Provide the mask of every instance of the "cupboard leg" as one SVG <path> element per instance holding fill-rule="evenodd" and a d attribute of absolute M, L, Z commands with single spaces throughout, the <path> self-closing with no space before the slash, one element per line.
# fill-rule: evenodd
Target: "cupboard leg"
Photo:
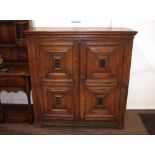
<path fill-rule="evenodd" d="M 119 122 L 118 123 L 117 129 L 122 130 L 124 129 L 124 120 Z"/>
<path fill-rule="evenodd" d="M 38 128 L 41 128 L 42 126 L 42 121 L 36 120 L 34 122 L 34 126 Z"/>

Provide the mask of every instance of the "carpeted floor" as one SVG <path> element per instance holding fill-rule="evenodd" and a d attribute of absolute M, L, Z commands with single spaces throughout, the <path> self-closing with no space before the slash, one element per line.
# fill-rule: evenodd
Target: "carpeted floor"
<path fill-rule="evenodd" d="M 48 126 L 41 128 L 37 128 L 32 125 L 30 125 L 27 123 L 10 123 L 0 124 L 0 134 L 3 135 L 145 135 L 149 134 L 142 121 L 139 115 L 139 113 L 155 113 L 155 110 L 129 110 L 126 112 L 125 121 L 125 129 L 123 130 L 113 129 L 109 129 L 84 127 L 58 127 Z"/>

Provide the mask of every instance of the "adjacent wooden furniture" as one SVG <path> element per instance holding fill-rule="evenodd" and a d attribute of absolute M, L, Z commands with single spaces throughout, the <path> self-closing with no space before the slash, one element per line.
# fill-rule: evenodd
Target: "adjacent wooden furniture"
<path fill-rule="evenodd" d="M 6 72 L 0 72 L 0 93 L 1 91 L 14 92 L 23 91 L 26 93 L 28 100 L 28 115 L 30 123 L 34 122 L 33 121 L 33 113 L 30 98 L 30 92 L 31 88 L 30 83 L 30 77 L 28 65 L 27 46 L 24 34 L 23 32 L 27 29 L 31 27 L 31 21 L 25 20 L 1 20 L 0 23 L 0 56 L 1 54 L 4 60 L 5 64 L 6 65 L 11 67 L 10 71 Z M 4 113 L 3 106 L 0 100 L 0 116 L 1 122 L 4 122 Z"/>
<path fill-rule="evenodd" d="M 124 128 L 124 119 L 128 89 L 129 78 L 132 48 L 133 38 L 136 32 L 125 28 L 49 28 L 34 28 L 27 31 L 26 35 L 28 42 L 28 49 L 31 77 L 33 98 L 34 102 L 35 122 L 35 126 L 48 125 L 70 125 L 99 126 L 113 126 L 120 128 Z"/>

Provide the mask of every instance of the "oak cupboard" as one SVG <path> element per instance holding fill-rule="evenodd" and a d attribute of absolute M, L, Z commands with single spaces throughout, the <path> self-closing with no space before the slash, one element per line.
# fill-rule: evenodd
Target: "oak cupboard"
<path fill-rule="evenodd" d="M 25 38 L 24 31 L 32 26 L 32 22 L 29 20 L 0 20 L 0 57 L 2 57 L 4 61 L 4 63 L 0 65 L 0 94 L 2 91 L 11 92 L 17 92 L 21 91 L 25 92 L 28 101 L 28 105 L 24 106 L 25 107 L 23 111 L 21 112 L 21 107 L 23 107 L 18 104 L 2 104 L 1 101 L 1 95 L 0 98 L 0 120 L 3 124 L 6 121 L 10 120 L 17 121 L 22 119 L 20 115 L 16 114 L 19 112 L 19 114 L 21 113 L 25 113 L 26 119 L 28 119 L 31 124 L 33 123 L 33 111 L 30 98 L 31 85 L 28 64 L 28 56 L 26 40 Z M 5 69 L 6 67 L 8 71 L 1 71 Z M 14 107 L 16 108 L 11 108 Z"/>
<path fill-rule="evenodd" d="M 136 31 L 124 28 L 32 28 L 25 32 L 27 38 L 28 46 L 29 63 L 31 75 L 33 100 L 34 102 L 35 124 L 36 126 L 49 125 L 100 126 L 102 127 L 107 126 L 122 128 L 124 127 L 124 119 L 128 89 L 131 59 L 133 39 Z"/>

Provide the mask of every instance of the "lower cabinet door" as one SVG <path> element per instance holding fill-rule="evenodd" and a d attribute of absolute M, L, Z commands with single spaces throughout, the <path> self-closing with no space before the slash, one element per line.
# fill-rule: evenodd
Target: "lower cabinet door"
<path fill-rule="evenodd" d="M 46 86 L 46 84 L 43 88 L 43 92 L 44 96 L 47 96 L 44 99 L 44 104 L 45 102 L 44 109 L 45 114 L 44 118 L 46 119 L 57 120 L 74 120 L 75 118 L 75 112 L 76 100 L 74 100 L 75 88 L 72 83 L 69 85 L 63 85 L 63 83 L 57 83 L 57 85 Z"/>
<path fill-rule="evenodd" d="M 39 66 L 40 74 L 39 76 L 42 90 L 41 89 L 42 99 L 42 110 L 44 114 L 44 120 L 61 120 L 59 121 L 68 120 L 73 120 L 77 119 L 77 109 L 79 92 L 78 89 L 78 60 L 78 51 L 77 42 L 72 41 L 54 40 L 46 40 L 42 42 L 40 42 L 40 46 L 38 54 L 38 62 Z"/>
<path fill-rule="evenodd" d="M 121 80 L 122 70 L 121 71 L 122 66 L 123 56 L 123 48 L 119 45 L 121 45 L 121 42 L 116 41 L 118 42 L 112 41 L 113 42 L 97 41 L 99 42 L 91 41 L 86 41 L 80 44 L 81 51 L 81 56 L 80 81 L 80 116 L 82 120 L 88 120 L 86 121 L 92 120 L 90 121 L 114 120 L 118 118 L 119 104 L 120 95 L 121 91 L 119 84 Z"/>

